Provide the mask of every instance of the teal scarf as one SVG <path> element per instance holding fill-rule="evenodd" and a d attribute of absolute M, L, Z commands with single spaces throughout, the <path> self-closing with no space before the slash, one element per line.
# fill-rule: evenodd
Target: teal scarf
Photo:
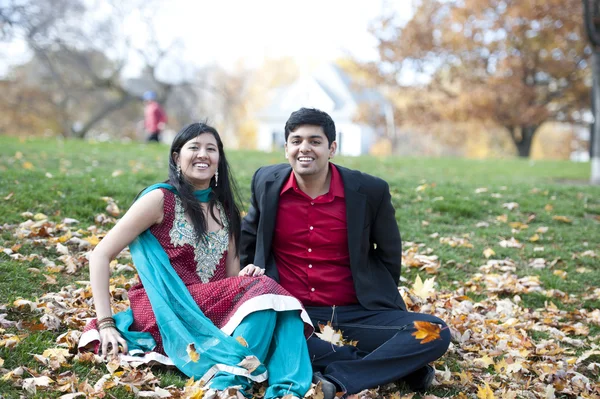
<path fill-rule="evenodd" d="M 198 201 L 205 203 L 210 201 L 210 194 L 212 193 L 212 189 L 213 188 L 209 187 L 207 189 L 199 190 L 194 191 L 194 195 Z M 170 190 L 174 192 L 176 191 L 172 190 Z M 168 187 L 163 187 L 166 188 Z"/>
<path fill-rule="evenodd" d="M 176 367 L 188 376 L 207 381 L 218 371 L 225 371 L 233 374 L 245 376 L 257 382 L 265 381 L 267 377 L 266 369 L 251 352 L 234 338 L 224 333 L 218 328 L 202 313 L 184 284 L 171 265 L 167 255 L 156 238 L 147 229 L 130 244 L 130 251 L 141 281 L 150 300 L 159 328 L 165 352 L 174 363 Z M 150 333 L 128 331 L 133 319 L 131 309 L 114 315 L 117 327 L 126 340 L 130 350 L 152 351 L 156 344 Z M 149 187 L 141 193 L 140 197 L 157 188 L 166 188 L 176 193 L 175 188 L 163 182 Z M 195 359 L 190 357 L 190 349 L 192 345 L 199 358 Z"/>

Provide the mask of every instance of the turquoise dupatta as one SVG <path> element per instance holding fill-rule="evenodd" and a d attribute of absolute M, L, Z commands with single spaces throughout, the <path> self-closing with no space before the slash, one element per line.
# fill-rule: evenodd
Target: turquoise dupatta
<path fill-rule="evenodd" d="M 160 332 L 165 352 L 174 363 L 176 367 L 188 376 L 207 381 L 218 371 L 224 371 L 233 374 L 245 376 L 252 380 L 259 382 L 267 379 L 266 367 L 245 347 L 234 338 L 224 333 L 218 328 L 203 314 L 186 287 L 171 265 L 167 255 L 158 241 L 147 229 L 130 244 L 130 251 L 140 279 L 150 300 Z M 129 310 L 115 314 L 117 327 L 126 340 L 130 350 L 152 351 L 156 343 L 149 333 L 129 331 L 129 327 L 133 321 L 133 311 Z M 140 197 L 157 188 L 165 188 L 176 193 L 174 187 L 164 183 L 160 183 L 149 187 L 141 193 Z M 189 354 L 190 343 L 200 358 L 194 362 Z"/>

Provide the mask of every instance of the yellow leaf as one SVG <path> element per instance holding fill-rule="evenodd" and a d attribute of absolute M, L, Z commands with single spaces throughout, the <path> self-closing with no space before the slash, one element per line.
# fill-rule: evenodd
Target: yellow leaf
<path fill-rule="evenodd" d="M 540 241 L 539 240 L 540 238 L 538 234 L 537 233 L 535 234 L 529 238 L 529 241 L 534 242 Z"/>
<path fill-rule="evenodd" d="M 248 347 L 248 343 L 247 342 L 242 336 L 238 336 L 237 338 L 236 336 L 236 339 L 242 346 L 247 347 Z"/>
<path fill-rule="evenodd" d="M 195 345 L 192 343 L 188 344 L 188 345 L 186 350 L 192 362 L 194 362 L 194 363 L 199 361 L 200 355 L 196 350 Z"/>
<path fill-rule="evenodd" d="M 330 321 L 327 325 L 319 324 L 319 326 L 321 333 L 315 333 L 319 338 L 325 341 L 332 343 L 336 345 L 342 345 L 342 335 L 340 331 L 335 331 L 332 326 Z"/>
<path fill-rule="evenodd" d="M 4 359 L 0 358 L 0 367 L 3 367 L 4 363 Z"/>
<path fill-rule="evenodd" d="M 18 151 L 15 154 L 14 158 L 19 160 L 23 158 L 23 156 L 22 152 Z"/>
<path fill-rule="evenodd" d="M 49 217 L 42 213 L 38 213 L 33 216 L 33 218 L 34 220 L 39 221 L 43 220 L 48 218 Z"/>
<path fill-rule="evenodd" d="M 100 238 L 95 235 L 93 235 L 89 237 L 85 237 L 84 240 L 88 242 L 93 246 L 95 246 L 100 242 Z"/>
<path fill-rule="evenodd" d="M 508 220 L 508 216 L 505 214 L 502 215 L 498 216 L 497 215 L 496 220 L 498 220 L 499 222 L 506 223 Z"/>
<path fill-rule="evenodd" d="M 489 386 L 487 382 L 485 382 L 485 386 L 483 387 L 478 387 L 477 398 L 480 399 L 495 399 L 494 393 L 493 392 Z"/>
<path fill-rule="evenodd" d="M 417 192 L 421 192 L 426 190 L 427 189 L 429 185 L 428 184 L 425 184 L 418 186 L 416 189 Z"/>
<path fill-rule="evenodd" d="M 565 223 L 572 223 L 572 220 L 565 216 L 561 216 L 555 215 L 557 216 L 553 216 L 552 219 L 558 221 Z"/>
<path fill-rule="evenodd" d="M 441 339 L 440 336 L 441 329 L 440 325 L 434 323 L 423 321 L 413 321 L 416 331 L 411 334 L 413 336 L 418 340 L 421 340 L 421 345 L 426 343 L 437 339 Z"/>
<path fill-rule="evenodd" d="M 423 299 L 426 299 L 434 295 L 435 293 L 434 287 L 435 277 L 427 278 L 423 284 L 423 282 L 418 274 L 413 285 L 412 290 L 415 295 Z"/>
<path fill-rule="evenodd" d="M 483 357 L 474 359 L 473 362 L 475 363 L 479 363 L 483 364 L 484 368 L 486 368 L 490 365 L 494 364 L 494 360 L 486 354 Z"/>
<path fill-rule="evenodd" d="M 567 276 L 567 272 L 563 270 L 556 270 L 552 273 L 555 275 L 559 277 L 564 280 L 565 280 Z"/>
<path fill-rule="evenodd" d="M 34 165 L 31 162 L 27 161 L 23 163 L 22 162 L 22 167 L 25 169 L 30 170 L 34 169 Z"/>
<path fill-rule="evenodd" d="M 553 205 L 549 204 L 546 204 L 544 208 L 547 212 L 551 212 L 553 209 Z"/>
<path fill-rule="evenodd" d="M 486 248 L 483 252 L 483 254 L 486 258 L 490 258 L 491 256 L 495 255 L 495 251 L 494 250 L 490 248 Z"/>

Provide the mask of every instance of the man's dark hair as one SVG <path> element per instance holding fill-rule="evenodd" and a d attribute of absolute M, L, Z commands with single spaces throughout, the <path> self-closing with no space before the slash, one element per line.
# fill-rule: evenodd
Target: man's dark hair
<path fill-rule="evenodd" d="M 306 125 L 321 126 L 325 135 L 327 137 L 329 148 L 336 139 L 336 131 L 334 122 L 330 116 L 326 112 L 313 108 L 302 108 L 293 112 L 288 119 L 285 125 L 285 141 L 287 142 L 290 133 L 294 131 L 301 126 Z"/>

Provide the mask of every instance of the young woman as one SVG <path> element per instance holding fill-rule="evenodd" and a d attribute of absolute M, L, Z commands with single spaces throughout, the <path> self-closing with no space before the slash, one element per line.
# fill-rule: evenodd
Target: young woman
<path fill-rule="evenodd" d="M 142 359 L 173 364 L 188 376 L 206 381 L 211 395 L 229 398 L 232 387 L 237 389 L 237 397 L 249 396 L 253 381 L 259 382 L 268 379 L 267 399 L 290 396 L 302 398 L 310 386 L 312 374 L 305 338 L 313 332 L 310 320 L 299 302 L 273 280 L 263 275 L 263 270 L 251 265 L 240 271 L 237 247 L 240 233 L 240 214 L 235 202 L 235 187 L 218 132 L 204 123 L 193 123 L 182 129 L 175 137 L 170 152 L 168 181 L 146 188 L 123 217 L 96 247 L 90 257 L 90 275 L 97 318 L 88 324 L 80 341 L 80 348 L 95 348 L 102 355 L 144 355 Z M 129 290 L 130 310 L 112 315 L 109 288 L 110 263 L 128 244 L 141 282 Z"/>

